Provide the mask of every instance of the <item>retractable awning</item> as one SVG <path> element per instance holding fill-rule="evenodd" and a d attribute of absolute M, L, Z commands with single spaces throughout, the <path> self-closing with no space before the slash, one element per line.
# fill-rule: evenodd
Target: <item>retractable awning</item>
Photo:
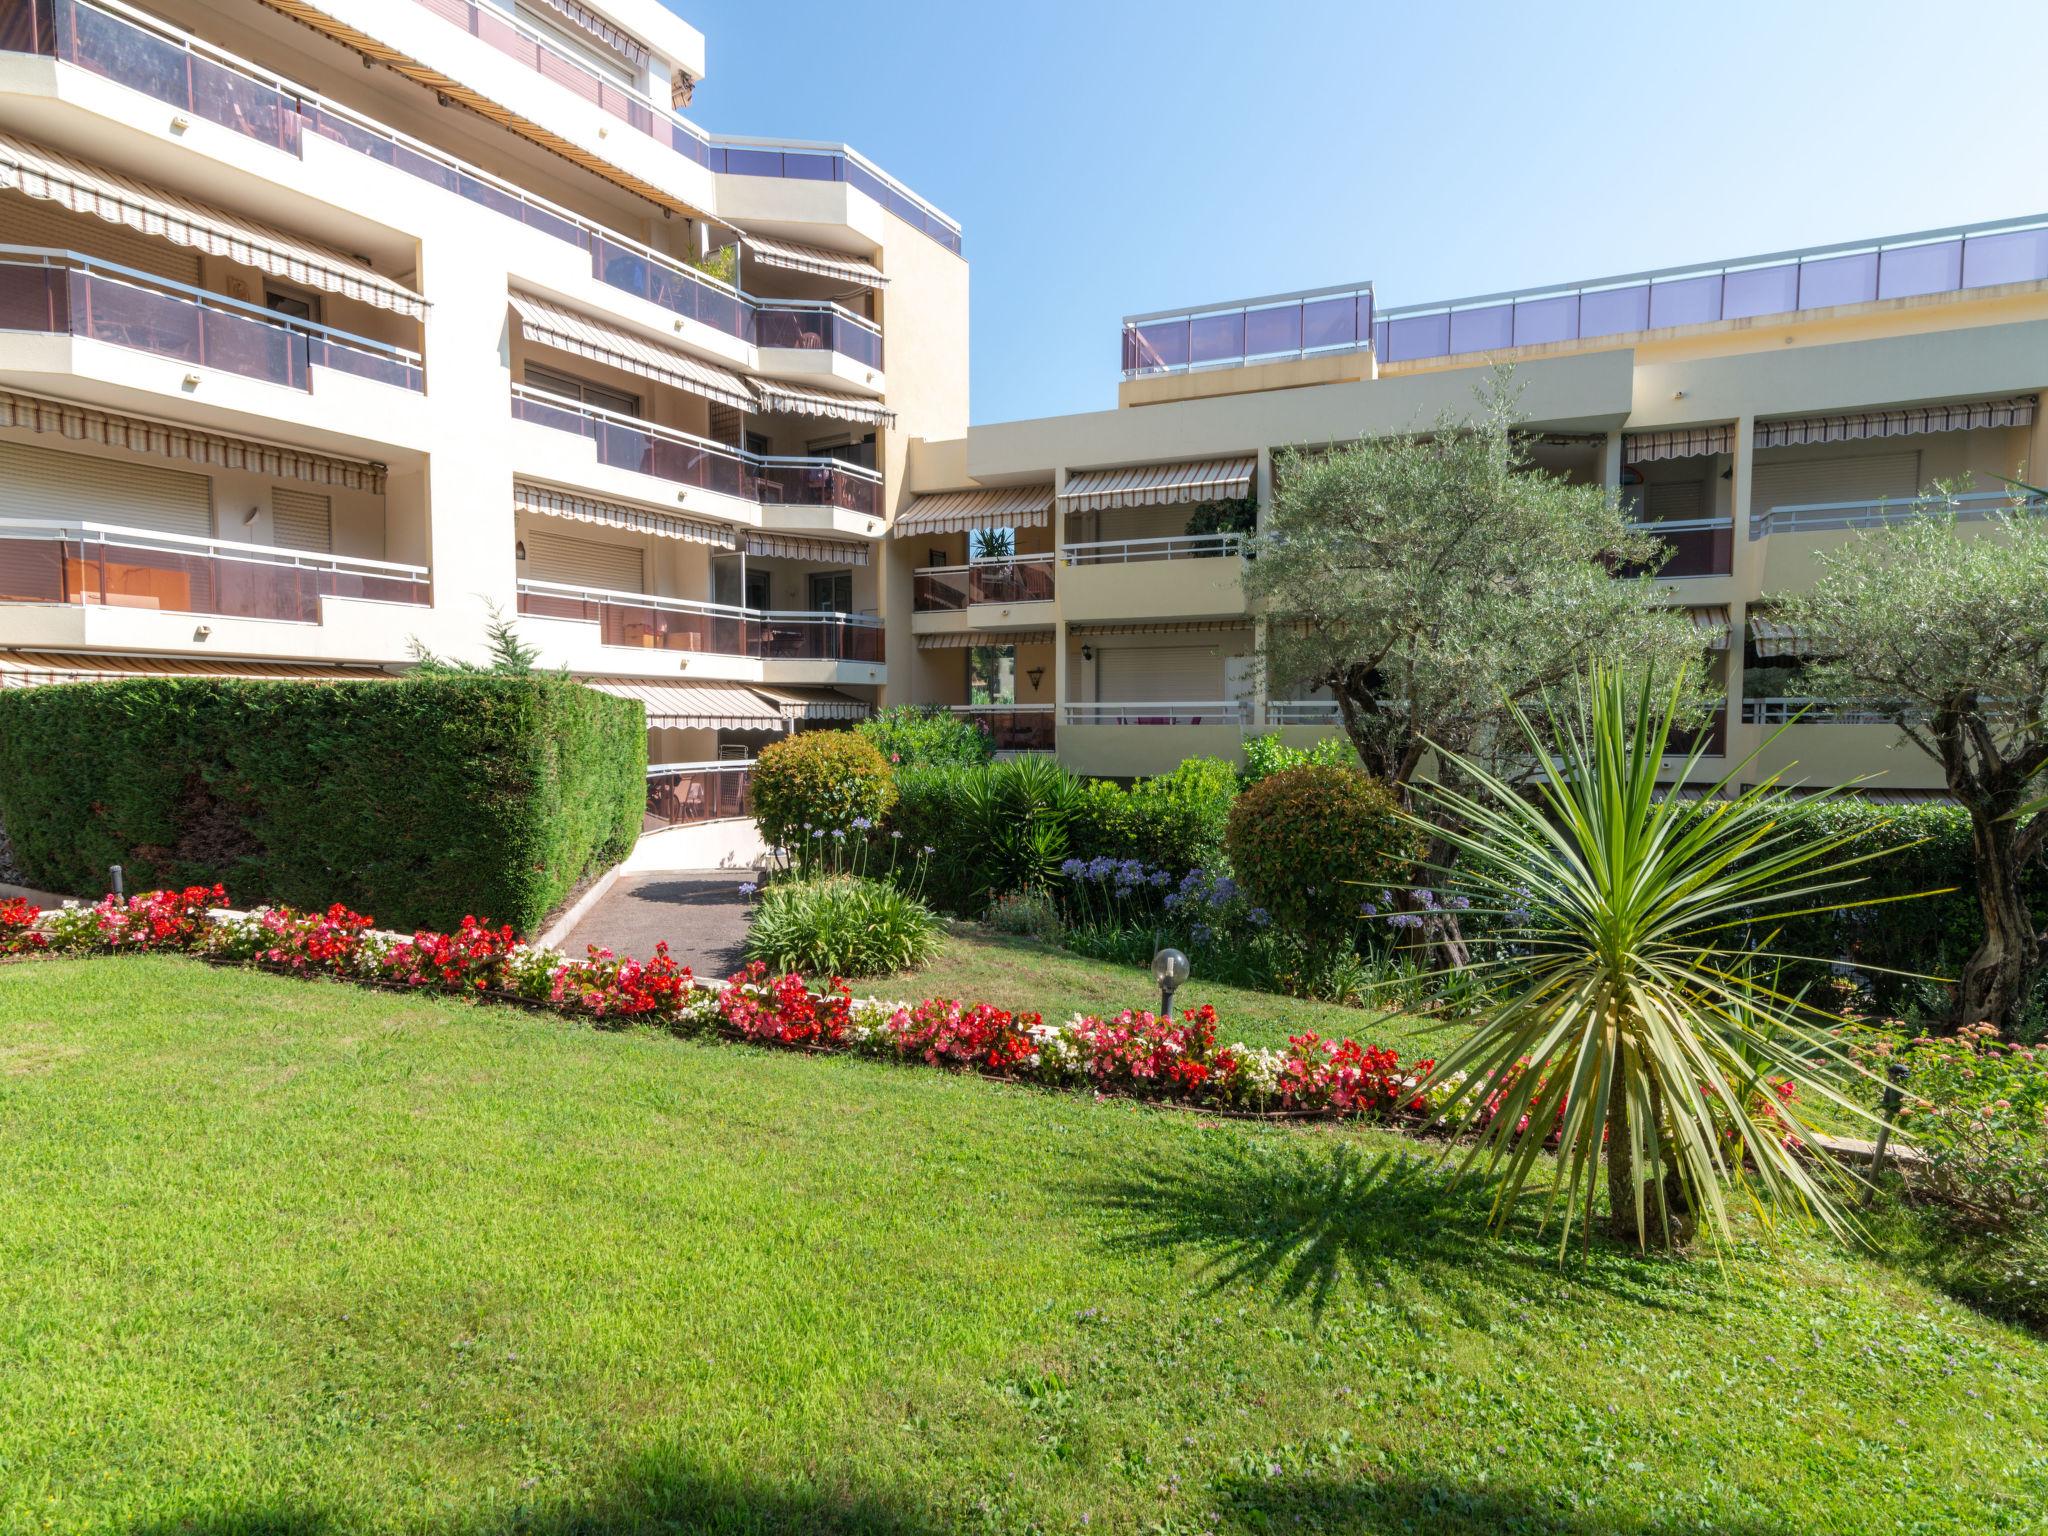
<path fill-rule="evenodd" d="M 1815 655 L 1821 650 L 1814 638 L 1798 627 L 1753 611 L 1748 617 L 1748 631 L 1751 646 L 1759 656 L 1769 659 Z"/>
<path fill-rule="evenodd" d="M 1734 444 L 1734 428 L 1732 423 L 1659 432 L 1623 434 L 1623 460 L 1631 463 L 1732 453 Z"/>
<path fill-rule="evenodd" d="M 1053 629 L 1001 631 L 978 629 L 916 635 L 916 647 L 921 650 L 952 650 L 1049 643 L 1056 637 Z"/>
<path fill-rule="evenodd" d="M 574 0 L 535 0 L 540 4 L 572 24 L 589 37 L 603 44 L 636 66 L 644 66 L 649 62 L 650 50 L 645 43 Z"/>
<path fill-rule="evenodd" d="M 787 728 L 784 712 L 745 686 L 653 681 L 619 678 L 584 678 L 584 684 L 599 691 L 642 703 L 649 728 L 712 729 L 781 732 Z"/>
<path fill-rule="evenodd" d="M 866 544 L 787 534 L 749 531 L 744 535 L 746 554 L 753 556 L 837 563 L 865 567 L 870 561 Z"/>
<path fill-rule="evenodd" d="M 715 523 L 646 510 L 610 501 L 515 481 L 513 489 L 514 510 L 610 527 L 729 550 L 738 547 L 735 530 Z"/>
<path fill-rule="evenodd" d="M 386 467 L 379 463 L 349 459 L 186 427 L 40 396 L 0 390 L 0 427 L 54 433 L 71 440 L 214 467 L 249 471 L 272 479 L 291 479 L 381 495 L 385 489 Z"/>
<path fill-rule="evenodd" d="M 752 689 L 778 708 L 786 719 L 792 722 L 836 721 L 865 719 L 874 712 L 871 704 L 829 688 L 791 688 L 751 685 Z"/>
<path fill-rule="evenodd" d="M 0 651 L 0 687 L 26 687 L 68 682 L 100 682 L 149 677 L 222 678 L 307 682 L 392 681 L 393 674 L 377 669 L 318 663 L 218 660 L 198 658 L 27 651 Z"/>
<path fill-rule="evenodd" d="M 429 305 L 420 294 L 376 273 L 346 253 L 304 240 L 276 228 L 141 182 L 10 135 L 0 133 L 0 189 L 10 189 L 148 236 L 228 259 L 287 280 L 415 318 L 425 317 Z"/>
<path fill-rule="evenodd" d="M 509 296 L 524 333 L 530 340 L 694 393 L 714 402 L 746 410 L 755 409 L 755 396 L 741 376 L 674 348 L 663 346 L 601 321 L 572 312 L 557 305 L 515 292 Z"/>
<path fill-rule="evenodd" d="M 1708 649 L 1725 652 L 1730 646 L 1733 626 L 1729 608 L 1725 606 L 1695 606 L 1685 610 Z"/>
<path fill-rule="evenodd" d="M 895 521 L 892 531 L 898 538 L 984 529 L 1046 526 L 1054 496 L 1051 484 L 955 491 L 917 497 Z"/>
<path fill-rule="evenodd" d="M 1883 438 L 1930 433 L 2032 425 L 2039 397 L 2027 395 L 1941 405 L 1794 418 L 1756 423 L 1753 442 L 1758 449 Z"/>
<path fill-rule="evenodd" d="M 779 240 L 760 235 L 746 235 L 742 242 L 751 260 L 762 265 L 809 273 L 876 289 L 885 288 L 890 280 L 865 259 L 846 253 L 811 245 Z"/>
<path fill-rule="evenodd" d="M 1068 625 L 1068 633 L 1071 638 L 1090 639 L 1126 636 L 1232 632 L 1250 629 L 1249 621 L 1242 619 L 1107 623 Z"/>
<path fill-rule="evenodd" d="M 1251 495 L 1256 466 L 1256 456 L 1247 455 L 1188 462 L 1070 473 L 1060 500 L 1067 513 L 1241 498 Z"/>
<path fill-rule="evenodd" d="M 752 381 L 761 409 L 815 417 L 837 419 L 888 427 L 895 426 L 896 414 L 879 401 L 832 391 L 814 389 L 782 381 L 758 379 Z"/>

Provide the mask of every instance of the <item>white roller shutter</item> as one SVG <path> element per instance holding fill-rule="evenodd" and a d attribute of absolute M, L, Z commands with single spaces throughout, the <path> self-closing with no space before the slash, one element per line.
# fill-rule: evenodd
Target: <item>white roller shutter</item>
<path fill-rule="evenodd" d="M 274 486 L 271 493 L 271 502 L 275 543 L 280 547 L 299 551 L 324 554 L 332 552 L 332 518 L 331 499 L 328 495 Z"/>
<path fill-rule="evenodd" d="M 14 193 L 0 194 L 0 230 L 5 243 L 73 251 L 191 286 L 200 286 L 200 256 L 195 250 L 150 238 L 124 226 L 67 212 L 55 204 Z"/>
<path fill-rule="evenodd" d="M 1224 659 L 1208 649 L 1115 647 L 1097 649 L 1097 698 L 1104 703 L 1149 702 L 1206 702 L 1224 699 Z"/>
<path fill-rule="evenodd" d="M 212 536 L 211 481 L 204 475 L 11 443 L 0 443 L 0 517 L 87 521 L 202 538 Z"/>
<path fill-rule="evenodd" d="M 1776 506 L 1912 499 L 1920 489 L 1919 452 L 1908 451 L 1809 459 L 1793 462 L 1757 464 L 1753 473 L 1751 513 L 1758 516 Z"/>
<path fill-rule="evenodd" d="M 528 552 L 523 575 L 530 579 L 607 591 L 634 593 L 645 592 L 643 551 L 634 546 L 566 538 L 559 535 L 528 533 L 522 538 Z"/>

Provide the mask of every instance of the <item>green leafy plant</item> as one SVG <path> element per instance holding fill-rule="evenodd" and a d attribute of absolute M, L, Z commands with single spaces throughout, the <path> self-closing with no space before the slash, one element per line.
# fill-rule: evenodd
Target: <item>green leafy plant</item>
<path fill-rule="evenodd" d="M 986 921 L 999 932 L 1030 937 L 1046 942 L 1057 942 L 1064 927 L 1058 906 L 1052 895 L 1041 887 L 1000 894 L 990 905 Z"/>
<path fill-rule="evenodd" d="M 1078 794 L 1078 780 L 1051 758 L 1024 755 L 966 771 L 960 782 L 959 813 L 962 819 L 961 830 L 973 852 L 976 901 L 984 903 L 1002 892 L 1052 886 L 1068 853 L 1068 819 Z"/>
<path fill-rule="evenodd" d="M 856 725 L 855 733 L 872 744 L 893 767 L 945 764 L 976 765 L 990 761 L 994 750 L 988 733 L 973 722 L 949 710 L 923 705 L 902 705 L 883 710 Z"/>
<path fill-rule="evenodd" d="M 807 732 L 769 745 L 759 753 L 751 777 L 751 799 L 757 823 L 770 845 L 786 848 L 801 861 L 808 857 L 810 844 L 837 831 L 843 837 L 880 823 L 897 798 L 889 766 L 872 742 L 851 731 Z"/>
<path fill-rule="evenodd" d="M 1222 861 L 1225 827 L 1240 786 L 1233 766 L 1216 758 L 1188 758 L 1169 773 L 1138 781 L 1128 793 L 1128 803 L 1135 822 L 1133 855 L 1178 874 L 1197 868 L 1216 870 Z"/>
<path fill-rule="evenodd" d="M 1520 932 L 1479 968 L 1496 995 L 1491 1009 L 1441 1059 L 1428 1086 L 1444 1119 L 1477 1132 L 1467 1158 L 1501 1174 L 1493 1221 L 1503 1223 L 1542 1170 L 1553 1166 L 1544 1213 L 1561 1212 L 1563 1243 L 1576 1216 L 1591 1230 L 1602 1162 L 1614 1235 L 1638 1243 L 1683 1241 L 1701 1217 L 1716 1240 L 1730 1242 L 1729 1195 L 1735 1191 L 1767 1218 L 1787 1211 L 1845 1236 L 1852 1230 L 1837 1195 L 1845 1175 L 1817 1150 L 1803 1104 L 1870 1118 L 1839 1086 L 1854 1069 L 1818 1026 L 1826 1020 L 1768 985 L 1770 955 L 1747 959 L 1735 935 L 1747 916 L 1846 905 L 1859 859 L 1842 856 L 1843 838 L 1815 836 L 1785 824 L 1788 796 L 1773 777 L 1735 793 L 1731 783 L 1753 760 L 1737 763 L 1718 794 L 1693 801 L 1658 793 L 1663 759 L 1685 692 L 1606 670 L 1595 672 L 1577 709 L 1552 702 L 1548 738 L 1518 709 L 1514 717 L 1539 768 L 1533 794 L 1467 761 L 1473 792 L 1425 787 L 1424 801 L 1442 801 L 1480 904 L 1514 910 Z"/>
<path fill-rule="evenodd" d="M 1245 789 L 1230 810 L 1225 842 L 1232 868 L 1250 895 L 1282 928 L 1306 939 L 1314 951 L 1348 950 L 1359 927 L 1361 910 L 1383 886 L 1405 885 L 1424 846 L 1410 820 L 1403 816 L 1389 788 L 1356 769 L 1317 765 L 1284 769 Z"/>
<path fill-rule="evenodd" d="M 1185 529 L 1186 534 L 1192 537 L 1227 534 L 1249 535 L 1256 529 L 1258 498 L 1249 496 L 1198 503 L 1192 508 Z"/>
<path fill-rule="evenodd" d="M 928 907 L 888 881 L 841 876 L 818 879 L 780 881 L 769 886 L 754 909 L 745 945 L 746 958 L 763 961 L 777 970 L 817 975 L 872 976 L 916 969 L 930 962 L 939 951 L 940 921 Z"/>
<path fill-rule="evenodd" d="M 1247 738 L 1244 744 L 1245 763 L 1239 773 L 1240 781 L 1247 787 L 1285 769 L 1314 765 L 1357 768 L 1360 763 L 1355 749 L 1344 736 L 1326 736 L 1305 748 L 1286 745 L 1278 731 Z"/>

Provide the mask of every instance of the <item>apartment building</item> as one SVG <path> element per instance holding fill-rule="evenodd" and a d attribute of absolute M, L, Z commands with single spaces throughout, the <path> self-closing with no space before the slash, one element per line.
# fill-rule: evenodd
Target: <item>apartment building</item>
<path fill-rule="evenodd" d="M 506 614 L 545 662 L 646 702 L 652 760 L 675 765 L 744 756 L 783 731 L 864 715 L 890 684 L 884 534 L 902 490 L 909 441 L 965 432 L 967 275 L 957 224 L 849 146 L 715 136 L 691 119 L 715 108 L 702 35 L 655 0 L 0 0 L 0 683 L 157 671 L 312 677 L 390 674 L 417 653 L 479 657 L 491 612 Z M 720 779 L 671 785 L 696 804 Z"/>
<path fill-rule="evenodd" d="M 1203 503 L 1270 499 L 1275 454 L 1431 425 L 1444 410 L 1468 411 L 1489 367 L 1511 362 L 1539 465 L 1580 483 L 1611 486 L 1672 552 L 1659 577 L 1670 602 L 1695 616 L 1726 698 L 1699 772 L 1717 779 L 1793 718 L 1756 765 L 1814 784 L 1872 773 L 1874 792 L 1916 797 L 1938 791 L 1939 771 L 1859 700 L 1808 700 L 1799 673 L 1816 640 L 1773 620 L 1773 599 L 1811 584 L 1818 554 L 1873 526 L 1932 512 L 1923 494 L 1937 481 L 1971 480 L 1958 536 L 1997 535 L 1984 514 L 2011 501 L 1997 477 L 2048 464 L 2037 396 L 2048 377 L 2048 215 L 1405 307 L 1380 308 L 1370 283 L 1131 316 L 1123 323 L 1116 409 L 975 428 L 961 438 L 912 444 L 910 501 L 893 523 L 890 559 L 911 578 L 907 642 L 895 641 L 897 686 L 984 720 L 1004 746 L 1053 751 L 1079 771 L 1120 776 L 1162 772 L 1189 754 L 1238 755 L 1246 733 L 1273 730 L 1300 744 L 1335 729 L 1334 705 L 1261 675 L 1257 614 L 1245 601 L 1239 536 L 1194 516 Z M 996 557 L 975 558 L 990 529 Z"/>

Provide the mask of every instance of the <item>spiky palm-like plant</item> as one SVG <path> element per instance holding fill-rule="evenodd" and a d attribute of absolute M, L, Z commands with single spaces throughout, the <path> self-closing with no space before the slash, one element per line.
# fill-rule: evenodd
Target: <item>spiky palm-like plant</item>
<path fill-rule="evenodd" d="M 1503 953 L 1476 965 L 1497 1002 L 1431 1075 L 1445 1121 L 1477 1133 L 1466 1158 L 1501 1175 L 1495 1224 L 1526 1194 L 1545 1194 L 1545 1219 L 1561 1212 L 1563 1244 L 1577 1219 L 1590 1232 L 1603 1162 L 1614 1233 L 1636 1243 L 1680 1241 L 1700 1216 L 1715 1239 L 1728 1242 L 1730 1195 L 1746 1198 L 1765 1218 L 1793 1211 L 1846 1238 L 1854 1230 L 1838 1196 L 1847 1175 L 1816 1151 L 1802 1102 L 1868 1116 L 1840 1087 L 1854 1067 L 1828 1041 L 1827 1018 L 1777 989 L 1775 959 L 1746 940 L 1779 919 L 1852 906 L 1858 858 L 1837 857 L 1846 838 L 1812 836 L 1784 818 L 1787 794 L 1774 777 L 1737 793 L 1730 786 L 1748 758 L 1702 798 L 1686 800 L 1660 789 L 1661 768 L 1685 691 L 1596 671 L 1577 704 L 1550 709 L 1547 727 L 1516 711 L 1538 763 L 1533 794 L 1465 761 L 1470 793 L 1431 787 L 1422 796 L 1448 811 L 1462 879 L 1477 908 L 1509 913 L 1519 926 Z M 1558 1158 L 1548 1190 L 1531 1189 L 1553 1128 Z M 1774 1079 L 1796 1085 L 1789 1102 L 1773 1091 Z"/>

